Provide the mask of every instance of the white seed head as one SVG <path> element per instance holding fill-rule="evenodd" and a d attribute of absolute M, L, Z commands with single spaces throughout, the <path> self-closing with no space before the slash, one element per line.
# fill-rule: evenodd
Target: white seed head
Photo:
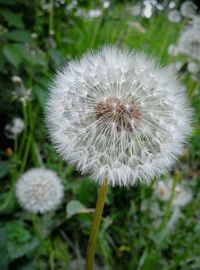
<path fill-rule="evenodd" d="M 59 177 L 53 171 L 46 169 L 40 168 L 32 169 L 23 174 L 16 184 L 16 196 L 21 206 L 26 210 L 33 213 L 44 213 L 50 211 L 55 210 L 61 202 L 63 197 L 63 186 Z"/>
<path fill-rule="evenodd" d="M 102 15 L 102 11 L 99 9 L 90 9 L 87 14 L 86 17 L 91 18 L 96 18 L 101 16 Z"/>
<path fill-rule="evenodd" d="M 173 44 L 171 44 L 168 48 L 168 54 L 172 56 L 177 56 L 178 52 L 178 50 L 177 46 L 176 46 Z"/>
<path fill-rule="evenodd" d="M 26 89 L 22 83 L 21 85 L 16 87 L 14 91 L 12 91 L 13 100 L 17 100 L 18 101 L 25 104 L 26 103 L 31 99 L 31 94 L 32 90 L 30 89 Z"/>
<path fill-rule="evenodd" d="M 21 84 L 22 83 L 22 79 L 18 76 L 15 75 L 14 77 L 13 75 L 11 79 L 14 84 Z"/>
<path fill-rule="evenodd" d="M 178 42 L 178 48 L 179 52 L 189 56 L 193 58 L 195 60 L 200 60 L 200 28 L 198 29 L 194 27 L 190 27 L 190 28 L 185 29 L 182 33 Z"/>
<path fill-rule="evenodd" d="M 193 197 L 191 189 L 187 188 L 189 187 L 184 186 L 184 184 L 178 184 L 177 186 L 176 184 L 175 191 L 175 196 L 173 201 L 172 204 L 175 207 L 182 207 L 186 206 L 190 201 L 191 203 L 191 201 Z"/>
<path fill-rule="evenodd" d="M 15 139 L 24 129 L 25 125 L 23 120 L 21 118 L 17 117 L 15 117 L 12 121 L 11 123 L 7 124 L 6 123 L 5 129 L 5 133 L 7 137 L 11 139 Z"/>
<path fill-rule="evenodd" d="M 175 23 L 179 23 L 181 20 L 181 15 L 179 11 L 177 10 L 173 10 L 169 12 L 168 15 L 168 20 L 171 22 Z"/>
<path fill-rule="evenodd" d="M 189 203 L 192 199 L 192 192 L 190 188 L 186 186 L 186 182 L 184 180 L 182 183 L 176 184 L 174 196 L 172 202 L 172 206 L 177 207 L 183 207 Z M 167 201 L 170 199 L 172 190 L 173 183 L 173 179 L 170 178 L 168 181 L 160 181 L 154 185 L 154 193 L 158 199 L 159 198 L 162 201 Z"/>
<path fill-rule="evenodd" d="M 142 8 L 141 4 L 137 3 L 139 4 L 135 4 L 135 5 L 131 7 L 131 15 L 136 16 L 137 16 L 141 15 L 142 9 Z"/>
<path fill-rule="evenodd" d="M 187 68 L 189 72 L 194 74 L 198 72 L 200 69 L 199 65 L 195 62 L 190 62 L 189 64 L 188 62 Z"/>
<path fill-rule="evenodd" d="M 162 201 L 168 201 L 170 198 L 171 192 L 170 187 L 168 183 L 169 182 L 159 181 L 155 184 L 154 188 L 154 190 L 155 188 L 154 193 L 156 196 L 157 197 Z"/>
<path fill-rule="evenodd" d="M 152 178 L 166 172 L 174 163 L 183 150 L 183 144 L 190 133 L 191 111 L 188 107 L 185 95 L 185 90 L 179 84 L 170 69 L 161 67 L 152 59 L 141 53 L 136 53 L 114 47 L 107 46 L 95 53 L 91 52 L 87 53 L 79 60 L 71 61 L 58 73 L 51 87 L 46 109 L 46 123 L 50 133 L 52 141 L 63 158 L 74 165 L 83 173 L 88 173 L 101 184 L 106 177 L 111 185 L 133 185 L 140 181 L 148 183 Z"/>
<path fill-rule="evenodd" d="M 197 10 L 197 6 L 192 2 L 194 1 L 186 1 L 183 3 L 182 4 L 180 8 L 180 11 L 183 16 L 187 18 L 191 18 L 194 14 L 195 16 L 195 14 Z"/>

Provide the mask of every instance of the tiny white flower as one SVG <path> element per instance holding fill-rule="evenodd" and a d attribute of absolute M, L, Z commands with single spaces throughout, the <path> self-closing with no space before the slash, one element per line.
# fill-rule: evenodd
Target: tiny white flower
<path fill-rule="evenodd" d="M 194 3 L 193 1 L 186 1 L 181 5 L 180 10 L 181 14 L 185 17 L 188 18 L 193 17 L 191 16 L 195 15 L 196 11 L 197 11 L 197 7 Z"/>
<path fill-rule="evenodd" d="M 25 125 L 23 120 L 21 118 L 17 117 L 15 117 L 12 121 L 12 122 L 6 125 L 5 128 L 5 133 L 7 137 L 11 139 L 15 139 L 24 129 Z"/>
<path fill-rule="evenodd" d="M 183 207 L 189 203 L 192 199 L 192 194 L 191 190 L 187 187 L 187 188 L 182 184 L 177 184 L 175 190 L 175 194 L 174 199 L 172 203 L 173 206 L 176 207 Z"/>
<path fill-rule="evenodd" d="M 191 190 L 187 187 L 186 188 L 186 183 L 182 182 L 184 183 L 180 183 L 176 184 L 174 196 L 172 203 L 172 206 L 177 207 L 182 207 L 188 204 L 192 199 L 192 194 Z M 173 183 L 173 179 L 169 179 L 168 181 L 160 181 L 154 185 L 154 193 L 158 199 L 159 199 L 162 201 L 167 201 L 170 199 L 172 190 Z"/>
<path fill-rule="evenodd" d="M 178 50 L 177 46 L 176 46 L 173 44 L 171 44 L 168 48 L 168 54 L 172 56 L 177 56 L 178 54 Z"/>
<path fill-rule="evenodd" d="M 189 64 L 188 62 L 187 68 L 190 73 L 197 73 L 200 69 L 197 63 L 195 62 L 190 62 Z"/>
<path fill-rule="evenodd" d="M 142 9 L 142 8 L 141 4 L 137 3 L 139 4 L 135 4 L 135 5 L 131 7 L 131 15 L 133 16 L 137 16 L 141 15 Z"/>
<path fill-rule="evenodd" d="M 16 196 L 21 206 L 26 210 L 33 213 L 44 213 L 50 211 L 55 210 L 61 202 L 63 197 L 63 186 L 60 179 L 56 174 L 56 173 L 50 170 L 41 168 L 32 169 L 23 174 L 18 181 L 16 185 Z"/>
<path fill-rule="evenodd" d="M 21 84 L 22 83 L 22 79 L 18 76 L 15 75 L 14 77 L 13 75 L 11 79 L 14 84 Z"/>
<path fill-rule="evenodd" d="M 23 103 L 27 103 L 31 98 L 31 91 L 32 93 L 31 89 L 26 89 L 23 84 L 20 84 L 20 85 L 16 87 L 14 91 L 12 91 L 13 100 L 16 100 Z"/>
<path fill-rule="evenodd" d="M 196 60 L 200 60 L 200 29 L 197 29 L 193 27 L 186 29 L 182 32 L 178 42 L 178 48 L 179 52 L 187 55 L 192 57 L 192 58 Z"/>
<path fill-rule="evenodd" d="M 157 182 L 159 183 L 155 183 L 155 188 L 154 193 L 156 196 L 157 197 L 162 201 L 168 201 L 170 197 L 171 193 L 170 187 L 168 182 L 162 181 Z"/>
<path fill-rule="evenodd" d="M 102 1 L 103 8 L 108 8 L 110 5 L 110 1 L 106 0 L 102 0 L 101 3 Z"/>
<path fill-rule="evenodd" d="M 169 12 L 168 15 L 168 20 L 171 22 L 175 23 L 179 23 L 181 20 L 181 15 L 179 11 L 177 10 L 173 10 Z"/>
<path fill-rule="evenodd" d="M 81 59 L 69 62 L 57 75 L 51 87 L 46 109 L 46 120 L 52 141 L 63 158 L 74 165 L 83 173 L 88 173 L 101 184 L 106 177 L 111 185 L 133 185 L 139 182 L 149 182 L 152 178 L 168 171 L 182 152 L 184 144 L 191 131 L 190 123 L 191 111 L 188 107 L 184 88 L 177 82 L 176 78 L 169 68 L 161 68 L 154 60 L 142 53 L 137 53 L 126 50 L 107 46 L 96 52 L 86 53 Z"/>
<path fill-rule="evenodd" d="M 38 34 L 34 32 L 32 33 L 31 34 L 31 38 L 33 39 L 37 39 L 38 38 Z"/>
<path fill-rule="evenodd" d="M 87 17 L 92 18 L 96 18 L 101 16 L 102 15 L 102 11 L 99 9 L 90 9 L 87 14 Z"/>

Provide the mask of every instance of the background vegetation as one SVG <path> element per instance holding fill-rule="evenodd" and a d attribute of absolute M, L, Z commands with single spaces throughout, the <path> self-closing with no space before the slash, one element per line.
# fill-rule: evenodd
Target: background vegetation
<path fill-rule="evenodd" d="M 183 18 L 179 24 L 169 22 L 167 15 L 169 8 L 168 2 L 154 5 L 153 14 L 146 12 L 143 17 L 141 13 L 137 16 L 133 15 L 134 1 L 55 1 L 36 0 L 32 1 L 8 0 L 1 0 L 0 27 L 0 83 L 1 87 L 0 94 L 1 131 L 0 140 L 0 210 L 1 214 L 0 229 L 0 269 L 31 270 L 52 269 L 83 269 L 89 232 L 96 200 L 98 187 L 86 176 L 79 175 L 74 169 L 59 158 L 48 139 L 44 123 L 43 112 L 49 84 L 56 69 L 62 66 L 67 60 L 79 56 L 88 49 L 97 48 L 104 44 L 114 44 L 144 51 L 156 56 L 164 66 L 180 60 L 185 64 L 189 60 L 183 55 L 174 57 L 167 54 L 169 45 L 177 42 L 181 30 L 189 21 Z M 200 228 L 200 195 L 199 191 L 200 183 L 198 174 L 200 158 L 199 144 L 200 138 L 200 114 L 199 81 L 191 76 L 183 63 L 178 75 L 187 88 L 189 98 L 194 111 L 194 131 L 184 155 L 181 160 L 166 178 L 172 178 L 181 183 L 185 183 L 192 193 L 192 199 L 187 205 L 178 208 L 178 216 L 172 203 L 173 195 L 168 202 L 158 198 L 155 193 L 155 182 L 150 186 L 138 186 L 134 188 L 110 188 L 108 194 L 97 246 L 96 269 L 137 270 L 149 270 L 153 269 L 174 270 L 200 269 L 200 246 L 199 242 Z M 33 167 L 45 167 L 56 171 L 63 180 L 65 188 L 65 200 L 57 211 L 34 218 L 20 208 L 14 195 L 15 184 L 22 173 Z M 16 117 L 22 118 L 25 124 L 23 132 L 12 140 L 4 128 Z M 18 76 L 23 81 L 19 84 L 13 81 L 13 76 Z M 21 100 L 24 95 L 22 90 L 30 94 L 28 100 Z"/>

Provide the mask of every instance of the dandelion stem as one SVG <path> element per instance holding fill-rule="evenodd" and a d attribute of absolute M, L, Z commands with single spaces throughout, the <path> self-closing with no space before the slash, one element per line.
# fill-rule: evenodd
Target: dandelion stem
<path fill-rule="evenodd" d="M 95 251 L 97 236 L 98 231 L 102 215 L 104 205 L 107 191 L 108 187 L 107 180 L 105 180 L 105 181 L 100 187 L 97 200 L 96 207 L 93 220 L 90 236 L 88 244 L 87 256 L 86 263 L 86 270 L 92 270 L 93 268 L 93 263 L 94 259 Z"/>

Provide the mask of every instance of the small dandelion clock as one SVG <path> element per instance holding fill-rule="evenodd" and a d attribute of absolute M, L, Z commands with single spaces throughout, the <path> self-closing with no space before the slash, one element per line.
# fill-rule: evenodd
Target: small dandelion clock
<path fill-rule="evenodd" d="M 170 68 L 161 68 L 155 60 L 142 53 L 133 52 L 125 49 L 120 49 L 114 46 L 106 46 L 95 52 L 87 52 L 80 60 L 72 60 L 61 70 L 57 74 L 51 86 L 46 108 L 46 123 L 52 141 L 60 155 L 68 162 L 74 165 L 84 174 L 89 174 L 93 180 L 100 184 L 100 189 L 89 242 L 86 270 L 92 269 L 97 233 L 103 208 L 106 193 L 107 185 L 116 186 L 133 186 L 140 182 L 149 183 L 151 179 L 168 171 L 183 151 L 184 145 L 191 130 L 190 124 L 191 120 L 191 111 L 187 103 L 184 88 L 179 84 Z"/>
<path fill-rule="evenodd" d="M 32 169 L 23 174 L 18 181 L 16 185 L 16 196 L 19 203 L 22 207 L 29 212 L 34 213 L 39 213 L 43 214 L 50 211 L 55 210 L 61 202 L 63 197 L 63 186 L 60 179 L 53 171 L 46 169 L 40 168 Z"/>

